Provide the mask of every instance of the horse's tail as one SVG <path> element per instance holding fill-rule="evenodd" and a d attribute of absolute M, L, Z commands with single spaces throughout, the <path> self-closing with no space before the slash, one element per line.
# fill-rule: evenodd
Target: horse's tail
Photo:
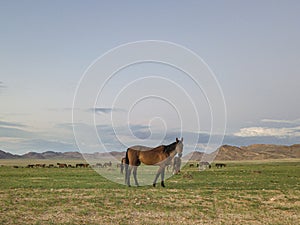
<path fill-rule="evenodd" d="M 125 159 L 125 166 L 124 164 L 125 168 L 125 184 L 128 184 L 128 179 L 127 181 L 128 177 L 128 169 L 129 165 L 128 150 L 130 149 L 127 149 Z"/>
<path fill-rule="evenodd" d="M 122 175 L 124 170 L 125 164 L 125 158 L 124 156 L 121 160 L 120 165 L 120 172 Z"/>

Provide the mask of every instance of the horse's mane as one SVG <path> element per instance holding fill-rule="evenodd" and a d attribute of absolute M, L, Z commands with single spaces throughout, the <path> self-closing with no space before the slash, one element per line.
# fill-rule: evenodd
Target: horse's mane
<path fill-rule="evenodd" d="M 172 143 L 168 145 L 164 145 L 164 150 L 163 151 L 164 153 L 168 153 L 168 154 L 175 150 L 177 143 L 178 142 L 173 142 L 175 143 Z"/>

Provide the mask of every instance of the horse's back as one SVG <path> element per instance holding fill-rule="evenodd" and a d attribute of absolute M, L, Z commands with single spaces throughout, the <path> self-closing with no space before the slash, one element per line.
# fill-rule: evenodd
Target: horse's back
<path fill-rule="evenodd" d="M 130 146 L 132 147 L 128 148 L 129 151 L 129 149 L 137 151 L 148 151 L 154 148 L 145 146 L 138 145 L 134 145 L 136 146 Z"/>
<path fill-rule="evenodd" d="M 141 162 L 147 165 L 158 165 L 163 162 L 166 158 L 167 157 L 165 153 L 163 152 L 164 148 L 164 146 L 159 146 L 154 148 L 145 146 L 137 145 L 129 148 L 128 147 L 127 154 L 130 162 L 128 163 L 131 164 L 140 164 L 140 162 Z"/>

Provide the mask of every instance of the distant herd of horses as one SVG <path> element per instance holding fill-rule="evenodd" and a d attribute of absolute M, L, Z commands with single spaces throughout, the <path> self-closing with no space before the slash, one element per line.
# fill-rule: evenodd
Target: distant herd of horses
<path fill-rule="evenodd" d="M 45 164 L 29 164 L 25 167 L 28 168 L 90 168 L 88 167 L 97 168 L 103 168 L 112 167 L 112 162 L 110 161 L 111 162 L 106 162 L 102 164 L 103 163 L 98 163 L 94 165 L 91 165 L 87 163 L 78 163 L 74 165 L 63 163 L 57 163 L 56 165 L 52 164 L 47 165 Z M 19 166 L 12 166 L 15 168 L 19 168 Z"/>
<path fill-rule="evenodd" d="M 24 168 L 89 168 L 87 167 L 96 168 L 107 168 L 112 167 L 112 161 L 101 164 L 103 163 L 97 163 L 94 165 L 92 165 L 84 163 L 79 163 L 74 165 L 62 163 L 57 163 L 56 166 L 53 164 L 45 165 L 47 164 L 29 164 Z M 180 171 L 181 161 L 179 157 L 174 157 L 172 164 L 168 165 L 166 168 L 168 172 L 172 172 L 172 174 L 178 174 Z M 204 161 L 196 164 L 192 163 L 189 164 L 189 167 L 203 167 L 210 168 L 212 167 L 210 163 Z M 126 158 L 125 157 L 121 159 L 121 162 L 116 164 L 116 168 L 120 168 L 120 173 L 123 175 L 126 162 L 125 160 Z M 216 163 L 215 165 L 217 169 L 218 168 L 226 167 L 226 164 L 222 163 Z M 19 168 L 19 166 L 12 166 L 15 168 Z"/>
<path fill-rule="evenodd" d="M 120 168 L 120 171 L 123 175 L 125 171 L 125 183 L 127 186 L 131 186 L 131 172 L 133 175 L 134 181 L 136 186 L 140 186 L 137 179 L 137 169 L 142 163 L 146 165 L 154 165 L 159 167 L 153 181 L 153 186 L 155 187 L 159 176 L 161 179 L 161 186 L 165 188 L 164 178 L 166 168 L 170 173 L 170 168 L 172 168 L 172 173 L 177 175 L 180 171 L 181 165 L 181 160 L 183 149 L 183 137 L 180 141 L 177 137 L 174 143 L 167 145 L 161 145 L 153 148 L 144 146 L 132 146 L 127 149 L 125 157 L 121 159 L 121 162 L 117 164 L 117 168 Z M 112 161 L 101 164 L 102 163 L 97 163 L 96 165 L 92 165 L 84 163 L 79 163 L 74 166 L 69 164 L 61 163 L 54 164 L 50 164 L 47 166 L 44 164 L 31 164 L 26 167 L 30 168 L 39 167 L 46 168 L 44 167 L 50 168 L 54 167 L 63 168 L 86 168 L 90 167 L 97 168 L 101 168 L 112 167 Z M 201 162 L 195 166 L 204 168 L 211 168 L 211 164 L 207 162 Z M 214 165 L 218 168 L 226 167 L 226 164 L 222 163 L 217 163 Z M 191 162 L 188 166 L 193 167 L 196 165 Z"/>

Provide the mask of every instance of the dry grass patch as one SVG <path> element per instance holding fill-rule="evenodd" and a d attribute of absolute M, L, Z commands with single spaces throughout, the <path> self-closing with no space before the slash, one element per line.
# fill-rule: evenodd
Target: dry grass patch
<path fill-rule="evenodd" d="M 299 164 L 283 162 L 278 164 L 250 164 L 244 165 L 230 164 L 223 170 L 215 169 L 199 172 L 195 168 L 183 171 L 181 175 L 177 175 L 166 181 L 167 188 L 155 187 L 133 187 L 129 188 L 109 181 L 100 176 L 91 169 L 26 169 L 0 168 L 0 224 L 299 224 L 300 218 L 299 212 L 300 208 Z M 193 175 L 189 177 L 182 176 L 187 173 Z M 252 171 L 262 171 L 262 173 L 252 173 Z"/>

